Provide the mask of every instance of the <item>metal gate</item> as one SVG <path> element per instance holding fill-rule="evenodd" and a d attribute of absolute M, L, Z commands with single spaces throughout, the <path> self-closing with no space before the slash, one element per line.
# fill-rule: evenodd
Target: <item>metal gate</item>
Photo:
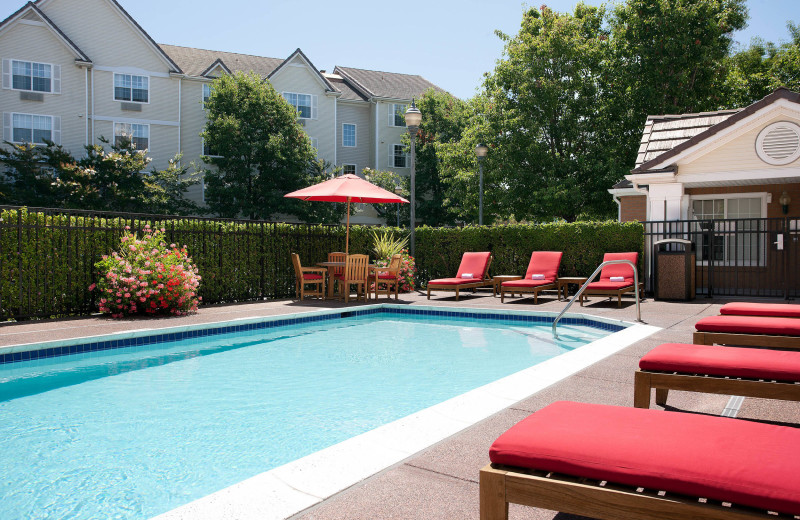
<path fill-rule="evenodd" d="M 653 243 L 663 239 L 676 238 L 689 240 L 695 244 L 696 256 L 695 275 L 698 296 L 731 296 L 796 298 L 800 292 L 800 265 L 800 218 L 756 218 L 752 219 L 727 219 L 664 221 L 644 221 L 646 284 L 648 292 L 653 291 L 654 261 Z"/>

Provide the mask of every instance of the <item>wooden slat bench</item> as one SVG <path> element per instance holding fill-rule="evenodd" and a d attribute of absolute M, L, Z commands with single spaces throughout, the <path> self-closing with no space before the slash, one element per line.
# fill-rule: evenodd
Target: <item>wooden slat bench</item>
<path fill-rule="evenodd" d="M 491 463 L 480 471 L 480 520 L 507 520 L 509 502 L 606 520 L 682 520 L 691 519 L 738 520 L 800 518 L 800 429 L 728 418 L 654 410 L 557 401 L 526 418 L 498 438 L 489 450 Z"/>
<path fill-rule="evenodd" d="M 669 389 L 678 390 L 786 400 L 800 401 L 800 352 L 671 343 L 660 345 L 640 359 L 639 368 L 635 374 L 634 407 L 648 408 L 650 404 L 651 390 L 656 388 L 656 404 L 665 406 Z"/>
<path fill-rule="evenodd" d="M 743 316 L 733 315 L 720 315 L 701 318 L 695 325 L 696 331 L 693 335 L 693 343 L 707 345 L 720 344 L 769 348 L 800 349 L 800 319 L 784 317 Z"/>

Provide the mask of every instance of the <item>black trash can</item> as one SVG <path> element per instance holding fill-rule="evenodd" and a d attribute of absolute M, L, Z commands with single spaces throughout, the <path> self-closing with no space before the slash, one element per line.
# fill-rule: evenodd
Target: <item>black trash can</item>
<path fill-rule="evenodd" d="M 654 243 L 654 272 L 655 276 L 654 295 L 656 300 L 694 300 L 696 292 L 695 265 L 696 261 L 695 244 L 689 240 L 679 239 L 664 239 Z"/>

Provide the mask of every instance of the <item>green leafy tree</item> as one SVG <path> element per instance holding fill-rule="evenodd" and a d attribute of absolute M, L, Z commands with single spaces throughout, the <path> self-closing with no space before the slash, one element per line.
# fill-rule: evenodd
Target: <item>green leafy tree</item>
<path fill-rule="evenodd" d="M 300 214 L 304 211 L 299 200 L 283 198 L 285 194 L 306 186 L 310 165 L 316 158 L 309 139 L 297 121 L 297 111 L 268 83 L 255 74 L 236 73 L 216 79 L 206 104 L 207 123 L 202 134 L 207 144 L 219 156 L 204 159 L 216 168 L 205 171 L 206 201 L 211 211 L 224 217 L 246 216 L 252 219 L 269 219 L 281 214 Z"/>
<path fill-rule="evenodd" d="M 145 206 L 148 213 L 183 215 L 200 213 L 201 211 L 198 205 L 184 196 L 190 187 L 199 184 L 201 176 L 194 165 L 182 165 L 181 161 L 182 155 L 178 153 L 169 163 L 168 167 L 163 170 L 152 169 L 149 175 L 142 176 L 146 194 Z"/>
<path fill-rule="evenodd" d="M 442 163 L 438 148 L 443 144 L 460 142 L 471 113 L 469 103 L 456 98 L 448 93 L 429 89 L 416 103 L 423 115 L 415 145 L 416 162 L 415 167 L 416 218 L 423 224 L 432 226 L 453 225 L 456 221 L 456 213 L 448 210 L 447 185 L 444 181 L 441 169 Z M 407 134 L 403 140 L 410 146 L 409 138 Z"/>
<path fill-rule="evenodd" d="M 4 168 L 0 176 L 0 202 L 4 204 L 46 207 L 57 207 L 63 202 L 63 196 L 55 185 L 58 171 L 64 166 L 75 162 L 64 148 L 51 142 L 47 142 L 44 146 L 27 143 L 19 144 L 6 142 L 8 149 L 0 147 L 0 162 Z"/>
<path fill-rule="evenodd" d="M 370 182 L 390 192 L 410 200 L 410 178 L 391 171 L 374 170 L 367 167 L 362 170 L 364 177 Z M 397 223 L 397 216 L 399 211 L 401 227 L 410 223 L 409 204 L 387 203 L 375 203 L 370 205 L 373 207 L 380 218 L 384 219 L 387 225 L 392 225 Z"/>
<path fill-rule="evenodd" d="M 346 215 L 347 204 L 343 203 L 337 203 L 318 201 L 304 201 L 296 208 L 295 215 L 306 223 L 323 224 L 338 224 L 342 222 Z M 304 186 L 310 186 L 324 181 L 330 179 L 335 176 L 341 171 L 341 167 L 332 168 L 331 163 L 321 159 L 316 159 L 309 164 Z M 351 204 L 351 214 L 356 208 Z"/>

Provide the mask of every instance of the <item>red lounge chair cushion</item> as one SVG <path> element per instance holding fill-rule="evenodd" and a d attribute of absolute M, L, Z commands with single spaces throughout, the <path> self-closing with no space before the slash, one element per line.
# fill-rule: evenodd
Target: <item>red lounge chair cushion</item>
<path fill-rule="evenodd" d="M 587 285 L 587 290 L 617 290 L 633 286 L 633 280 L 631 279 L 630 281 L 616 282 L 607 281 L 603 281 L 593 282 Z"/>
<path fill-rule="evenodd" d="M 461 278 L 464 273 L 472 274 L 472 279 L 468 280 L 471 282 L 481 281 L 485 277 L 491 253 L 489 252 L 467 252 L 462 255 L 462 260 L 455 278 Z"/>
<path fill-rule="evenodd" d="M 397 276 L 390 273 L 381 273 L 379 274 L 378 275 L 378 279 L 385 280 L 396 280 Z"/>
<path fill-rule="evenodd" d="M 747 334 L 779 335 L 792 336 L 800 336 L 800 320 L 793 318 L 720 315 L 705 317 L 699 320 L 695 326 L 696 330 L 702 332 L 736 333 Z"/>
<path fill-rule="evenodd" d="M 614 282 L 617 283 L 625 283 L 631 286 L 634 282 L 634 272 L 630 265 L 626 264 L 611 264 L 603 267 L 600 274 L 600 282 L 610 282 L 610 277 L 623 277 L 625 282 Z M 633 252 L 627 253 L 608 253 L 604 254 L 603 261 L 616 260 L 628 260 L 637 266 L 638 257 L 638 253 Z"/>
<path fill-rule="evenodd" d="M 475 279 L 453 278 L 446 278 L 442 279 L 430 280 L 427 284 L 436 285 L 462 285 L 467 284 L 482 283 L 482 279 Z"/>
<path fill-rule="evenodd" d="M 763 349 L 669 343 L 656 347 L 640 359 L 639 366 L 642 370 L 750 378 L 785 381 L 800 381 L 800 352 Z"/>
<path fill-rule="evenodd" d="M 323 278 L 323 276 L 319 274 L 303 274 L 303 279 L 306 280 L 319 280 Z"/>
<path fill-rule="evenodd" d="M 545 407 L 514 426 L 496 440 L 490 449 L 490 458 L 493 463 L 541 470 L 718 500 L 792 514 L 800 514 L 800 452 L 796 448 L 800 442 L 800 429 L 728 418 L 646 409 L 566 402 L 561 401 Z"/>
<path fill-rule="evenodd" d="M 507 281 L 502 283 L 502 287 L 516 287 L 531 288 L 548 285 L 552 285 L 555 281 L 551 279 L 540 280 L 524 279 L 522 280 L 517 280 Z"/>
<path fill-rule="evenodd" d="M 561 260 L 563 255 L 563 252 L 545 251 L 533 251 L 524 279 L 531 280 L 532 274 L 544 274 L 544 280 L 548 280 L 551 282 L 557 278 Z"/>
<path fill-rule="evenodd" d="M 734 302 L 723 305 L 720 309 L 720 314 L 725 315 L 759 316 L 780 317 L 789 317 L 800 318 L 800 305 L 788 304 L 746 303 L 748 302 Z"/>

